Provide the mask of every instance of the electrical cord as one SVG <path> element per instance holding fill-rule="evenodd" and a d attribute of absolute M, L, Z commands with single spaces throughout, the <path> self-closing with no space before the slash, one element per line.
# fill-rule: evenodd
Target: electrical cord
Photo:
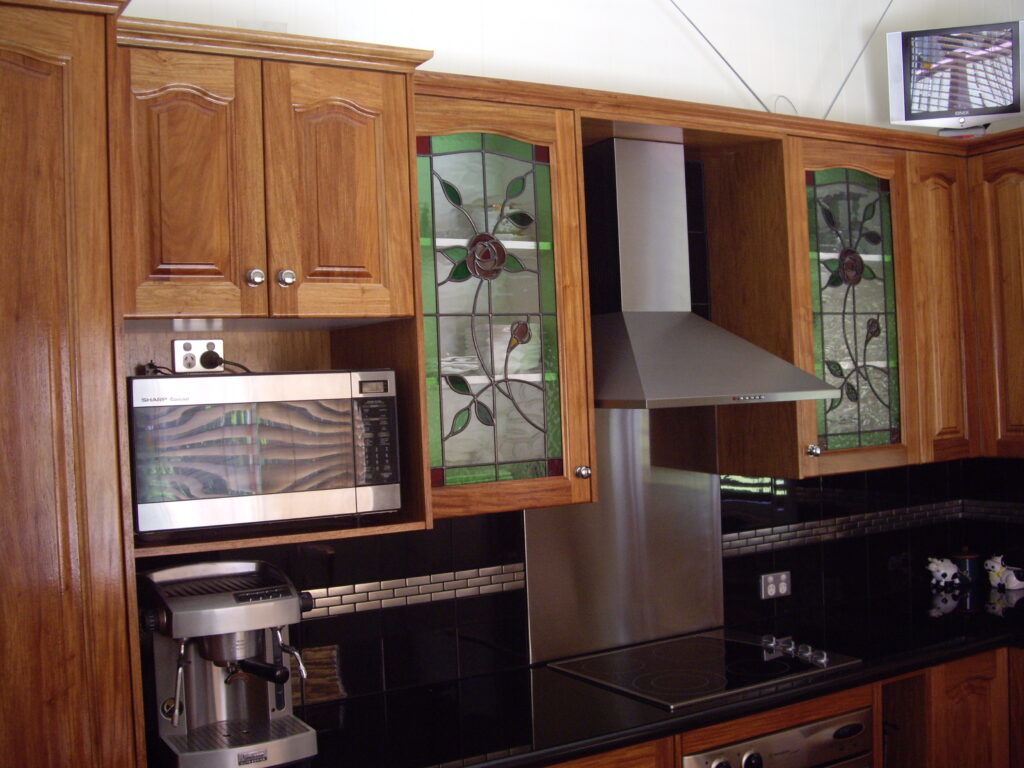
<path fill-rule="evenodd" d="M 208 350 L 200 355 L 199 362 L 204 369 L 209 370 L 221 366 L 233 367 L 250 374 L 251 370 L 243 364 L 227 360 L 222 357 L 216 352 L 212 350 Z"/>
<path fill-rule="evenodd" d="M 161 366 L 151 360 L 142 367 L 141 375 L 146 376 L 169 375 L 173 375 L 173 371 L 165 366 Z"/>

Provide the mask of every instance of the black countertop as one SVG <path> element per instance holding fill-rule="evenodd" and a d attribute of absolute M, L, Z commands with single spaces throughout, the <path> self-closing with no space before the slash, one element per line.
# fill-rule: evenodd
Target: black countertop
<path fill-rule="evenodd" d="M 955 597 L 919 589 L 911 595 L 895 595 L 892 599 L 855 602 L 781 619 L 769 627 L 740 627 L 754 632 L 792 633 L 799 641 L 861 658 L 863 663 L 788 688 L 763 690 L 743 698 L 731 697 L 671 712 L 542 666 L 513 669 L 497 673 L 301 708 L 298 714 L 319 731 L 319 753 L 313 764 L 318 768 L 427 768 L 431 766 L 534 766 L 550 764 L 677 733 L 867 683 L 997 647 L 1018 644 L 1024 637 L 1024 609 L 1006 605 L 1005 595 L 990 593 L 987 587 Z"/>

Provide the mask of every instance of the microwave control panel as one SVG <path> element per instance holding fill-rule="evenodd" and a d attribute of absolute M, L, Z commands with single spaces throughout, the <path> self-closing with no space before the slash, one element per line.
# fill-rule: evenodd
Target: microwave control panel
<path fill-rule="evenodd" d="M 392 392 L 387 391 L 388 382 L 368 379 L 359 382 L 358 391 L 353 393 L 355 425 L 354 433 L 357 437 L 356 464 L 356 486 L 385 485 L 397 483 L 400 479 L 397 449 L 397 420 L 395 398 Z"/>

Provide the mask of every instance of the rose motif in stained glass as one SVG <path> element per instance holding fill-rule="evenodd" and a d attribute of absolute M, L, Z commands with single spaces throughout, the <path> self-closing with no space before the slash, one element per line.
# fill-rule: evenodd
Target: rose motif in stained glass
<path fill-rule="evenodd" d="M 466 264 L 470 273 L 474 276 L 486 280 L 493 280 L 500 275 L 505 266 L 507 256 L 505 248 L 500 241 L 487 233 L 480 233 L 470 240 L 467 247 Z"/>
<path fill-rule="evenodd" d="M 844 249 L 839 256 L 838 273 L 842 283 L 853 286 L 859 284 L 864 274 L 865 265 L 863 259 L 859 253 L 852 249 Z"/>

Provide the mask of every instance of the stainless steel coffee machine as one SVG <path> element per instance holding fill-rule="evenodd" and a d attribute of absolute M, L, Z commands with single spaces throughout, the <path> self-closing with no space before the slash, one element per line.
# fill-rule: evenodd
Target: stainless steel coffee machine
<path fill-rule="evenodd" d="M 236 768 L 247 765 L 280 766 L 316 755 L 316 732 L 292 713 L 290 670 L 285 657 L 293 657 L 302 678 L 306 673 L 299 653 L 289 644 L 288 625 L 299 621 L 305 595 L 298 593 L 287 577 L 268 563 L 255 561 L 201 563 L 164 569 L 140 575 L 140 598 L 145 636 L 152 640 L 152 716 L 156 721 L 163 755 L 180 768 Z"/>

